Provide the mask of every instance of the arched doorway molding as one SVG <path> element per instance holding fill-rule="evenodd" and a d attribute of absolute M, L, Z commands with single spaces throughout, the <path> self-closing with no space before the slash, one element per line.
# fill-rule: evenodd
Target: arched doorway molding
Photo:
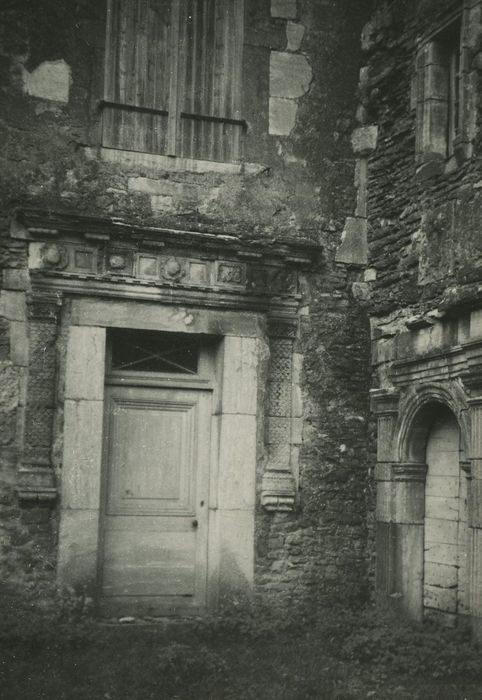
<path fill-rule="evenodd" d="M 454 415 L 459 425 L 461 433 L 461 449 L 465 456 L 469 454 L 471 431 L 470 416 L 465 392 L 458 383 L 452 382 L 446 385 L 434 384 L 426 384 L 418 385 L 401 401 L 398 420 L 395 432 L 397 443 L 396 447 L 397 461 L 401 463 L 423 463 L 425 459 L 425 451 L 429 432 L 433 423 L 434 415 L 443 407 L 448 408 Z"/>

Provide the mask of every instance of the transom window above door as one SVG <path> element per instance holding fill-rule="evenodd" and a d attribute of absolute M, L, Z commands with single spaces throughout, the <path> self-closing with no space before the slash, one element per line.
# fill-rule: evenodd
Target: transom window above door
<path fill-rule="evenodd" d="M 243 133 L 246 125 L 241 116 L 243 35 L 244 31 L 244 0 L 108 0 L 104 96 L 102 104 L 102 146 L 111 148 L 215 161 L 238 161 L 241 155 Z"/>
<path fill-rule="evenodd" d="M 122 371 L 129 372 L 150 372 L 194 375 L 198 372 L 199 342 L 196 337 L 175 333 L 163 333 L 156 331 L 125 329 L 111 329 L 108 336 L 109 342 L 109 352 L 108 357 L 109 371 L 116 372 Z"/>

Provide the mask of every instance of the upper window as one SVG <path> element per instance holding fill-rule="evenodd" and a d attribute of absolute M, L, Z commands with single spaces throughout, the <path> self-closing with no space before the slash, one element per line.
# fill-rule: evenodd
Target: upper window
<path fill-rule="evenodd" d="M 459 19 L 438 33 L 420 49 L 417 59 L 417 152 L 419 160 L 445 160 L 454 155 L 454 150 L 458 140 L 462 138 L 463 130 L 463 76 L 462 71 L 461 20 Z"/>
<path fill-rule="evenodd" d="M 242 54 L 244 27 L 244 0 L 109 0 L 108 5 L 105 81 L 102 122 L 102 145 L 106 147 L 189 158 L 222 161 L 238 161 L 241 156 L 242 137 L 245 124 L 241 117 Z"/>

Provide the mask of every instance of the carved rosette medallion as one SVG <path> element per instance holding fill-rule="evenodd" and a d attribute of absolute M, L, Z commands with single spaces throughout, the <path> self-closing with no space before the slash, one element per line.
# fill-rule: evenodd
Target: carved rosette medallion
<path fill-rule="evenodd" d="M 186 275 L 186 271 L 185 267 L 180 260 L 174 257 L 170 257 L 161 262 L 161 275 L 163 279 L 174 282 L 178 282 Z"/>
<path fill-rule="evenodd" d="M 48 268 L 61 270 L 68 266 L 69 258 L 67 249 L 63 246 L 56 243 L 47 243 L 42 246 L 40 254 L 43 267 L 48 269 Z"/>

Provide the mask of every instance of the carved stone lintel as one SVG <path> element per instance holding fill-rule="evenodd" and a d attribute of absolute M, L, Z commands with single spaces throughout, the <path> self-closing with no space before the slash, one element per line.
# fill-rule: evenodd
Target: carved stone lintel
<path fill-rule="evenodd" d="M 296 490 L 294 478 L 290 473 L 278 471 L 267 471 L 263 477 L 261 496 L 261 504 L 268 512 L 290 512 L 294 511 L 295 505 Z"/>
<path fill-rule="evenodd" d="M 425 483 L 428 467 L 426 463 L 398 463 L 393 465 L 392 470 L 393 476 L 393 480 L 399 482 L 418 482 Z"/>
<path fill-rule="evenodd" d="M 31 501 L 35 500 L 44 501 L 52 501 L 56 499 L 58 491 L 55 482 L 55 474 L 51 468 L 39 467 L 21 467 L 18 472 L 17 477 L 17 490 L 18 496 L 21 501 Z"/>

